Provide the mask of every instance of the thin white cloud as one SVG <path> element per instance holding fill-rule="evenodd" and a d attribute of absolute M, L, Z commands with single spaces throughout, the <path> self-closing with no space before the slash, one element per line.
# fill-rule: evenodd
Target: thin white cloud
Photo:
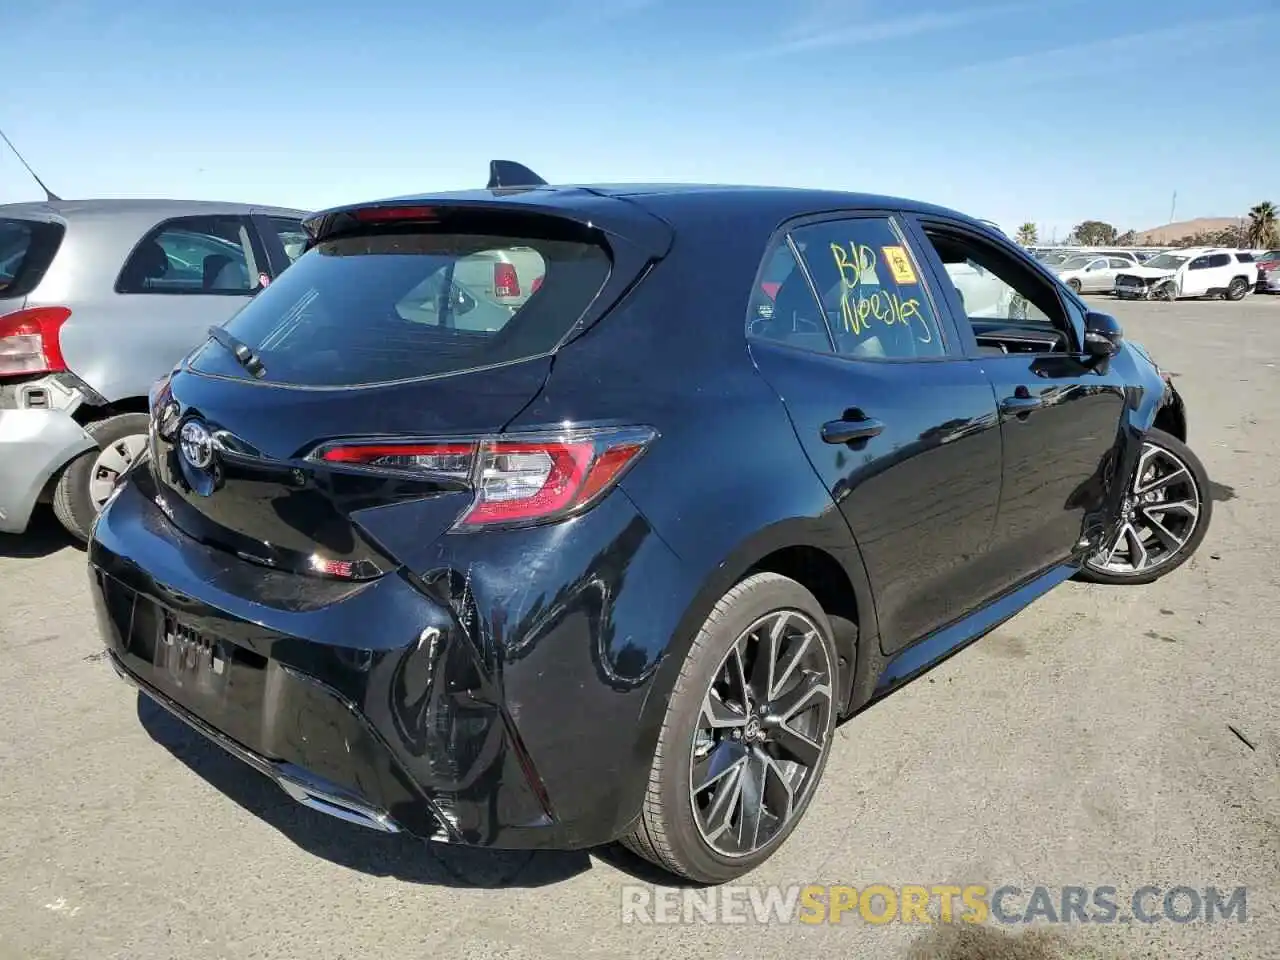
<path fill-rule="evenodd" d="M 744 59 L 778 57 L 834 48 L 850 47 L 906 38 L 956 28 L 987 19 L 1024 12 L 1028 7 L 1028 0 L 992 5 L 950 10 L 928 10 L 896 17 L 875 19 L 872 4 L 841 3 L 836 0 L 817 0 L 806 13 L 782 34 L 782 41 L 745 54 Z"/>
<path fill-rule="evenodd" d="M 1238 40 L 1252 28 L 1277 21 L 1273 14 L 1265 13 L 1239 17 L 1185 22 L 1094 41 L 1072 44 L 1040 51 L 967 64 L 943 73 L 959 77 L 1006 79 L 1015 77 L 1024 82 L 1057 81 L 1079 78 L 1102 78 L 1118 68 L 1130 70 L 1151 60 L 1153 67 L 1167 68 L 1188 56 Z"/>

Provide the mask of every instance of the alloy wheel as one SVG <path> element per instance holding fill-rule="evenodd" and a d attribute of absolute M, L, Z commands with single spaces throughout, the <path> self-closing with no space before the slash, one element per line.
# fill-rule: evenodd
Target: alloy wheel
<path fill-rule="evenodd" d="M 116 440 L 101 450 L 94 462 L 90 471 L 88 486 L 89 499 L 95 510 L 101 510 L 108 500 L 120 480 L 145 449 L 147 444 L 147 437 L 143 435 L 131 435 Z"/>
<path fill-rule="evenodd" d="M 762 849 L 785 829 L 813 789 L 830 745 L 833 667 L 817 626 L 805 613 L 782 609 L 760 618 L 738 637 L 721 662 L 704 697 L 694 738 L 690 767 L 690 795 L 696 827 L 705 843 L 724 857 L 744 857 Z"/>
<path fill-rule="evenodd" d="M 1111 542 L 1089 559 L 1089 565 L 1098 571 L 1121 577 L 1142 575 L 1168 563 L 1181 553 L 1194 534 L 1201 515 L 1201 492 L 1188 465 L 1171 451 L 1148 441 L 1143 446 L 1137 471 L 1123 502 L 1121 525 Z"/>

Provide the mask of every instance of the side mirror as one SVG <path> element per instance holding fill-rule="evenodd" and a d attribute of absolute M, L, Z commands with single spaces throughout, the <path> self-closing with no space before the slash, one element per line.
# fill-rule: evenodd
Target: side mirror
<path fill-rule="evenodd" d="M 1090 311 L 1085 318 L 1085 350 L 1087 354 L 1100 358 L 1114 357 L 1120 350 L 1123 339 L 1123 329 L 1117 320 L 1111 315 Z"/>

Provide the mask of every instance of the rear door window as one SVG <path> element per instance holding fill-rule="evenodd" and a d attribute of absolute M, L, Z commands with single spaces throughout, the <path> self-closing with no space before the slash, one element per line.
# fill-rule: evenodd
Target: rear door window
<path fill-rule="evenodd" d="M 15 218 L 0 218 L 0 300 L 25 296 L 38 285 L 60 245 L 65 229 L 61 224 Z"/>
<path fill-rule="evenodd" d="M 821 306 L 838 354 L 869 360 L 910 360 L 945 356 L 947 350 L 916 256 L 895 222 L 887 217 L 867 216 L 813 223 L 795 229 L 790 236 L 803 261 L 808 277 L 821 296 Z M 781 320 L 784 295 L 793 286 L 789 280 L 779 294 L 776 315 Z"/>
<path fill-rule="evenodd" d="M 192 216 L 172 219 L 158 226 L 132 251 L 121 272 L 115 288 L 119 294 L 174 294 L 247 295 L 259 289 L 264 264 L 260 266 L 253 246 L 248 219 L 236 216 Z"/>
<path fill-rule="evenodd" d="M 304 254 L 226 324 L 227 330 L 254 350 L 265 369 L 262 380 L 283 384 L 324 387 L 374 384 L 451 374 L 543 355 L 555 349 L 581 318 L 609 277 L 612 262 L 606 249 L 591 241 L 553 237 L 436 232 L 419 228 L 350 235 L 323 241 Z M 210 340 L 193 356 L 192 367 L 199 371 L 233 377 L 250 376 L 223 347 Z M 509 281 L 513 272 L 521 285 L 517 296 L 513 284 L 493 286 L 494 277 Z"/>

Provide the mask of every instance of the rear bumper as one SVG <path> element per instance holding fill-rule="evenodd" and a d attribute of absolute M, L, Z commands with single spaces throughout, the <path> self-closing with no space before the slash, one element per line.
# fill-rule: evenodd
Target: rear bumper
<path fill-rule="evenodd" d="M 586 583 L 532 582 L 527 551 L 537 547 L 549 572 L 545 530 L 512 533 L 504 559 L 468 536 L 457 549 L 488 549 L 488 561 L 459 556 L 449 577 L 416 578 L 398 571 L 358 585 L 276 571 L 200 545 L 173 527 L 135 481 L 127 481 L 99 517 L 88 551 L 91 593 L 104 642 L 116 670 L 153 700 L 309 806 L 376 829 L 401 830 L 427 839 L 504 848 L 577 849 L 607 843 L 623 833 L 638 814 L 658 727 L 644 721 L 661 644 L 641 657 L 640 630 L 662 620 L 661 606 L 620 599 L 623 576 L 667 594 L 682 574 L 626 497 L 613 497 L 578 522 L 556 530 L 559 555 L 631 554 L 631 562 L 596 568 Z M 173 667 L 173 650 L 216 651 L 222 678 L 194 677 Z M 198 638 L 197 647 L 165 642 L 172 634 Z"/>
<path fill-rule="evenodd" d="M 512 848 L 567 845 L 559 825 L 552 818 L 496 692 L 479 667 L 469 639 L 449 610 L 396 574 L 359 585 L 303 577 L 250 564 L 224 553 L 204 549 L 178 532 L 132 483 L 99 516 L 89 553 L 90 586 L 98 623 L 114 668 L 145 694 L 309 806 L 379 829 L 401 830 L 427 839 Z M 184 637 L 197 636 L 222 660 L 221 679 L 177 669 L 165 638 L 176 620 Z"/>
<path fill-rule="evenodd" d="M 54 474 L 71 459 L 96 446 L 94 440 L 68 414 L 55 410 L 0 410 L 0 533 L 19 534 L 26 530 L 33 509 L 40 495 Z"/>
<path fill-rule="evenodd" d="M 145 694 L 153 701 L 212 743 L 272 780 L 299 803 L 340 819 L 383 832 L 398 833 L 401 829 L 386 812 L 370 806 L 364 798 L 338 785 L 325 781 L 303 769 L 287 763 L 271 761 L 255 753 L 206 723 L 171 699 L 143 682 L 125 667 L 119 654 L 108 652 L 108 660 L 118 676 Z M 449 839 L 447 831 L 441 830 L 442 839 Z"/>

